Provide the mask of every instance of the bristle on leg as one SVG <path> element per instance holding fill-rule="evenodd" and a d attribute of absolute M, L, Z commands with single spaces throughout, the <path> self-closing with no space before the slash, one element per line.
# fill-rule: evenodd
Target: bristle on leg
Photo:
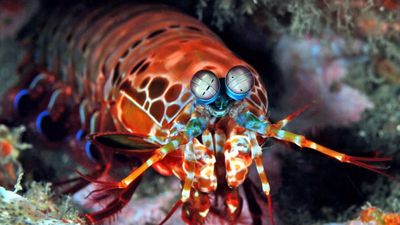
<path fill-rule="evenodd" d="M 175 213 L 177 209 L 181 206 L 183 202 L 180 199 L 177 201 L 176 202 L 169 212 L 166 214 L 165 218 L 161 221 L 159 225 L 162 225 L 166 223 L 164 222 L 167 222 L 170 217 Z"/>
<path fill-rule="evenodd" d="M 107 165 L 102 165 L 100 166 L 96 169 L 92 171 L 89 175 L 85 175 L 80 172 L 81 171 L 73 170 L 77 173 L 78 173 L 79 177 L 77 177 L 69 179 L 56 182 L 53 182 L 53 185 L 57 187 L 62 187 L 66 185 L 73 184 L 73 185 L 67 188 L 59 188 L 62 189 L 62 194 L 71 194 L 75 193 L 83 188 L 89 184 L 96 181 L 97 179 L 106 174 L 107 174 L 111 166 L 110 163 L 105 164 Z"/>
<path fill-rule="evenodd" d="M 117 189 L 110 187 L 106 187 L 102 189 L 97 190 L 97 192 L 107 192 L 102 196 L 100 197 L 112 195 L 116 197 L 109 203 L 103 209 L 89 214 L 85 214 L 84 216 L 90 224 L 95 224 L 105 220 L 111 218 L 119 212 L 120 212 L 123 207 L 127 204 L 136 190 L 141 180 L 142 179 L 136 179 L 134 182 L 130 183 L 130 185 L 123 189 Z M 99 197 L 95 197 L 96 201 Z"/>
<path fill-rule="evenodd" d="M 300 115 L 302 113 L 311 107 L 313 103 L 310 103 L 305 105 L 296 111 L 292 113 L 285 118 L 279 121 L 274 124 L 275 128 L 279 129 L 284 127 L 290 122 Z"/>
<path fill-rule="evenodd" d="M 381 165 L 376 165 L 373 163 L 385 163 L 390 161 L 393 159 L 390 157 L 356 157 L 347 155 L 333 150 L 329 148 L 325 147 L 305 138 L 304 136 L 296 134 L 283 130 L 275 128 L 274 125 L 270 126 L 266 136 L 276 138 L 276 139 L 288 142 L 293 143 L 302 148 L 307 148 L 315 150 L 336 159 L 341 162 L 346 163 L 352 164 L 366 169 L 393 179 L 395 178 L 382 170 L 389 168 Z"/>

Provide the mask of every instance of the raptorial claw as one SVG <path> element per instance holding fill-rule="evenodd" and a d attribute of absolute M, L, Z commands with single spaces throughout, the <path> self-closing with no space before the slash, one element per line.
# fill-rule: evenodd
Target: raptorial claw
<path fill-rule="evenodd" d="M 131 133 L 117 132 L 107 132 L 103 133 L 96 133 L 89 135 L 88 139 L 96 145 L 107 151 L 111 151 L 116 153 L 133 154 L 138 154 L 147 153 L 151 152 L 160 147 L 161 146 L 157 144 L 151 140 L 155 140 L 159 137 L 154 137 L 147 135 Z"/>

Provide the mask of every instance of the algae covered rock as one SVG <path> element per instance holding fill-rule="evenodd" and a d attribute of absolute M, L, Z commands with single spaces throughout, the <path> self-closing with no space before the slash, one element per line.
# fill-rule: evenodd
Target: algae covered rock
<path fill-rule="evenodd" d="M 23 196 L 20 195 L 12 191 L 7 190 L 0 186 L 0 224 L 5 225 L 23 225 L 27 224 L 34 225 L 81 225 L 85 224 L 84 221 L 79 218 L 77 212 L 70 206 L 69 199 L 55 200 L 51 194 L 49 184 L 45 184 L 33 183 L 30 190 Z"/>

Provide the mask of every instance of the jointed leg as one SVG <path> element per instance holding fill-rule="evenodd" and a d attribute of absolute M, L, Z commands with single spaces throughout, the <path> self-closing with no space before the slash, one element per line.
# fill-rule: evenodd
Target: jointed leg
<path fill-rule="evenodd" d="M 113 182 L 93 180 L 87 179 L 101 186 L 96 190 L 91 192 L 90 195 L 96 193 L 101 193 L 101 195 L 95 196 L 95 199 L 104 197 L 111 194 L 115 196 L 113 200 L 103 209 L 90 214 L 86 214 L 85 216 L 89 222 L 93 224 L 103 220 L 115 214 L 120 211 L 123 206 L 126 205 L 132 196 L 140 182 L 143 172 L 154 163 L 162 159 L 168 152 L 168 150 L 172 151 L 172 145 L 167 145 L 168 148 L 162 147 L 156 150 L 154 154 L 144 163 L 138 168 L 133 170 L 129 176 L 119 182 Z"/>
<path fill-rule="evenodd" d="M 237 221 L 237 220 L 239 217 L 242 210 L 243 202 L 242 198 L 241 197 L 238 192 L 238 189 L 236 188 L 229 191 L 227 191 L 225 198 L 225 202 L 227 209 L 227 216 L 230 221 Z"/>
<path fill-rule="evenodd" d="M 201 225 L 205 223 L 206 222 L 206 218 L 209 212 L 211 205 L 209 194 L 200 192 L 201 191 L 193 190 L 193 193 L 192 191 L 190 197 L 182 206 L 182 214 L 181 214 L 183 221 L 188 224 L 195 225 Z"/>
<path fill-rule="evenodd" d="M 203 108 L 196 108 L 192 114 L 190 119 L 187 124 L 185 129 L 183 130 L 167 144 L 156 150 L 155 152 L 149 159 L 133 172 L 119 183 L 119 188 L 124 188 L 127 186 L 156 162 L 162 160 L 166 155 L 175 150 L 180 146 L 189 142 L 194 138 L 202 134 L 206 128 L 208 121 L 208 116 Z"/>
<path fill-rule="evenodd" d="M 390 177 L 393 177 L 381 170 L 386 168 L 378 165 L 367 164 L 369 163 L 377 162 L 385 162 L 393 160 L 391 157 L 372 157 L 374 158 L 366 157 L 356 157 L 347 155 L 333 150 L 329 148 L 325 147 L 307 139 L 303 136 L 279 129 L 277 129 L 271 126 L 267 134 L 268 137 L 273 137 L 277 139 L 293 143 L 302 148 L 309 148 L 317 151 L 336 159 L 341 162 L 353 164 L 364 168 L 377 173 Z"/>
<path fill-rule="evenodd" d="M 248 180 L 247 178 L 243 184 L 243 187 L 245 195 L 248 205 L 249 210 L 252 218 L 252 224 L 255 225 L 261 225 L 262 223 L 262 211 L 256 199 L 255 193 L 253 191 L 254 188 L 257 193 L 258 193 L 258 187 L 255 187 L 255 186 L 251 180 L 249 177 Z"/>
<path fill-rule="evenodd" d="M 194 182 L 198 182 L 197 185 L 199 185 L 201 177 L 202 171 L 205 165 L 201 158 L 197 160 L 198 155 L 195 154 L 198 152 L 203 152 L 202 149 L 195 149 L 199 147 L 197 139 L 193 139 L 195 140 L 190 142 L 185 146 L 184 155 L 183 170 L 185 173 L 184 181 L 181 198 L 177 201 L 164 219 L 160 224 L 163 224 L 169 219 L 179 206 L 183 204 L 182 211 L 182 218 L 190 224 L 203 224 L 208 213 L 210 205 L 209 198 L 207 194 L 200 193 L 198 189 L 207 188 L 205 189 L 215 190 L 216 186 L 211 181 L 208 186 L 204 187 L 200 186 L 192 190 L 192 186 Z M 202 177 L 204 179 L 212 181 L 212 177 Z M 196 173 L 194 172 L 200 170 L 200 172 Z M 198 166 L 200 165 L 200 169 Z M 200 146 L 204 147 L 203 145 Z"/>
<path fill-rule="evenodd" d="M 183 185 L 181 199 L 177 201 L 165 218 L 161 223 L 161 224 L 165 223 L 178 207 L 183 204 L 183 207 L 190 211 L 184 211 L 183 214 L 185 214 L 184 219 L 189 221 L 193 220 L 198 222 L 200 224 L 204 224 L 200 221 L 204 221 L 210 206 L 207 193 L 214 192 L 217 186 L 217 182 L 214 170 L 215 158 L 212 151 L 202 144 L 194 137 L 193 141 L 188 142 L 185 146 L 180 148 L 184 154 L 184 159 L 182 168 L 184 173 L 184 177 L 180 177 L 183 182 Z M 212 137 L 210 137 L 206 134 L 202 139 L 207 139 L 208 136 L 209 145 L 212 141 Z"/>
<path fill-rule="evenodd" d="M 117 213 L 128 203 L 139 184 L 141 179 L 141 176 L 124 189 L 121 189 L 113 200 L 109 203 L 108 203 L 106 207 L 98 211 L 88 214 L 84 215 L 90 224 L 95 224 Z M 106 196 L 102 196 L 98 198 L 101 198 Z"/>
<path fill-rule="evenodd" d="M 127 187 L 127 186 L 141 175 L 150 167 L 156 162 L 160 161 L 161 160 L 169 153 L 173 151 L 178 148 L 180 144 L 180 140 L 174 140 L 172 141 L 166 145 L 156 150 L 155 152 L 148 160 L 135 170 L 129 175 L 121 181 L 119 182 L 118 186 L 119 188 L 123 188 Z"/>
<path fill-rule="evenodd" d="M 378 165 L 374 165 L 371 163 L 378 163 L 390 161 L 393 159 L 390 157 L 355 157 L 351 156 L 341 153 L 335 151 L 331 149 L 318 144 L 305 138 L 304 136 L 292 133 L 281 129 L 284 126 L 308 106 L 306 106 L 301 109 L 290 115 L 284 119 L 280 121 L 275 124 L 272 124 L 268 121 L 261 120 L 255 115 L 249 111 L 246 111 L 246 109 L 242 109 L 242 111 L 237 111 L 233 110 L 234 113 L 231 116 L 237 124 L 247 129 L 248 130 L 253 131 L 261 135 L 265 138 L 270 137 L 289 142 L 293 143 L 303 148 L 304 147 L 312 149 L 320 152 L 326 155 L 345 163 L 349 163 L 369 170 L 386 176 L 392 178 L 394 178 L 381 170 L 383 170 L 387 168 Z"/>
<path fill-rule="evenodd" d="M 182 192 L 181 201 L 184 202 L 190 197 L 190 193 L 193 181 L 195 174 L 194 170 L 195 170 L 196 159 L 194 154 L 193 143 L 191 140 L 185 147 L 183 168 L 186 174 L 186 176 L 183 187 Z"/>
<path fill-rule="evenodd" d="M 249 132 L 248 131 L 250 140 L 252 147 L 251 152 L 252 150 L 252 157 L 256 165 L 258 175 L 259 175 L 261 181 L 262 187 L 262 189 L 267 198 L 268 202 L 268 207 L 270 215 L 271 224 L 275 225 L 274 224 L 272 202 L 270 194 L 270 185 L 267 177 L 265 171 L 262 160 L 262 151 L 257 141 L 256 136 L 254 132 Z"/>
<path fill-rule="evenodd" d="M 214 145 L 212 136 L 211 132 L 207 129 L 207 131 L 206 129 L 202 135 L 202 142 L 205 146 L 207 148 L 212 150 L 214 149 Z"/>
<path fill-rule="evenodd" d="M 139 177 L 150 167 L 155 163 L 161 160 L 170 153 L 181 148 L 181 146 L 192 142 L 192 139 L 202 134 L 205 129 L 208 122 L 208 117 L 205 113 L 204 109 L 200 108 L 196 108 L 183 130 L 178 130 L 174 136 L 169 137 L 169 142 L 162 146 L 156 145 L 151 141 L 152 137 L 137 134 L 117 133 L 107 133 L 93 134 L 90 136 L 90 140 L 110 151 L 115 148 L 125 151 L 139 154 L 144 153 L 151 153 L 151 156 L 137 168 L 132 171 L 127 177 L 118 182 L 110 182 L 94 181 L 104 187 L 96 192 L 104 190 L 107 191 L 115 191 L 120 193 L 114 201 L 101 211 L 87 215 L 88 220 L 96 222 L 109 216 L 116 213 L 116 209 L 125 204 L 129 200 L 137 186 Z M 182 193 L 182 200 L 178 201 L 173 208 L 174 210 L 179 207 L 180 204 L 185 201 L 191 196 L 190 192 L 194 176 L 195 160 L 194 156 L 192 161 L 185 159 L 188 165 L 186 169 L 187 172 Z M 174 212 L 172 210 L 162 223 Z M 92 216 L 97 214 L 100 213 L 96 218 Z M 149 147 L 151 151 L 147 151 Z"/>
<path fill-rule="evenodd" d="M 273 124 L 274 127 L 278 129 L 285 127 L 286 125 L 303 112 L 308 109 L 311 105 L 311 103 L 309 104 L 307 104 L 296 111 L 292 113 L 285 118 Z"/>
<path fill-rule="evenodd" d="M 182 190 L 181 198 L 174 205 L 160 224 L 161 225 L 165 223 L 173 214 L 177 209 L 180 206 L 187 201 L 190 197 L 192 185 L 195 174 L 194 172 L 195 168 L 195 162 L 196 164 L 195 157 L 193 151 L 193 142 L 191 141 L 185 146 L 184 157 L 184 161 L 183 168 L 186 174 L 186 178 L 185 178 Z"/>

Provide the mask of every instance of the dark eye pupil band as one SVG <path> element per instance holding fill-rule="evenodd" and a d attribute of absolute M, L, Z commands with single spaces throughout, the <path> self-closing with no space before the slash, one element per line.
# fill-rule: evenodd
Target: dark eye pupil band
<path fill-rule="evenodd" d="M 197 102 L 201 104 L 209 104 L 215 101 L 215 100 L 218 96 L 220 89 L 220 82 L 214 82 L 218 79 L 215 74 L 210 71 L 205 70 L 201 70 L 194 75 L 191 82 L 191 89 L 192 93 L 196 96 Z"/>
<path fill-rule="evenodd" d="M 252 74 L 248 68 L 244 66 L 235 66 L 228 72 L 226 81 L 225 82 L 226 87 L 227 91 L 227 95 L 233 99 L 237 100 L 241 100 L 245 98 L 252 88 L 254 84 L 254 78 Z"/>

